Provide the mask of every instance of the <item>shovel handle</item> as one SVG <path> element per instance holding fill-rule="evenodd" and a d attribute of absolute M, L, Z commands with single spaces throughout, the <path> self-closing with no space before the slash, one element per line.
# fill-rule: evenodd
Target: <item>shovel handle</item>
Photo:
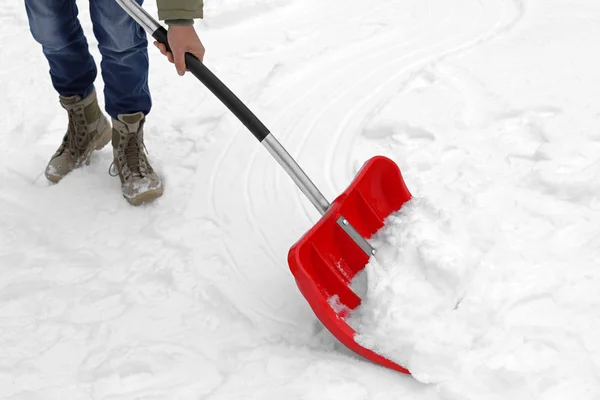
<path fill-rule="evenodd" d="M 186 68 L 197 78 L 250 130 L 250 131 L 256 138 L 261 143 L 270 133 L 268 129 L 221 80 L 214 75 L 197 57 L 187 51 L 185 54 Z M 168 42 L 167 30 L 161 26 L 152 33 L 152 37 L 167 47 L 167 51 L 171 51 Z"/>
<path fill-rule="evenodd" d="M 293 158 L 253 113 L 193 54 L 185 52 L 185 60 L 187 69 L 209 89 L 250 131 L 278 162 L 321 214 L 323 215 L 330 209 L 330 204 L 319 190 Z M 165 46 L 167 50 L 171 52 L 168 42 L 168 31 L 140 6 L 136 0 L 115 0 L 129 16 L 133 18 L 146 32 L 151 34 L 154 39 Z M 374 250 L 369 244 L 344 217 L 338 219 L 338 224 L 366 254 L 370 256 L 374 254 Z"/>

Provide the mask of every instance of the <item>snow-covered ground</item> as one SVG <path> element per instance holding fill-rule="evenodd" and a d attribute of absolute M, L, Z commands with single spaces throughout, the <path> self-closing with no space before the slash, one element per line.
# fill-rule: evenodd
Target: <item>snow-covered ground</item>
<path fill-rule="evenodd" d="M 320 216 L 279 166 L 224 106 L 189 74 L 182 78 L 151 45 L 151 87 L 155 104 L 146 128 L 149 155 L 165 182 L 165 195 L 154 204 L 134 209 L 122 198 L 118 180 L 109 175 L 110 148 L 95 154 L 91 163 L 54 186 L 43 178 L 44 167 L 63 136 L 66 118 L 48 78 L 46 61 L 30 35 L 22 2 L 0 0 L 0 103 L 0 398 L 9 400 L 234 399 L 454 400 L 600 398 L 600 55 L 600 3 L 596 0 L 251 0 L 207 0 L 205 18 L 196 24 L 207 50 L 205 63 L 256 113 L 297 160 L 330 200 L 343 190 L 366 159 L 380 153 L 396 160 L 414 197 L 374 239 L 380 255 L 367 266 L 368 294 L 353 323 L 363 322 L 359 339 L 412 369 L 413 377 L 382 368 L 350 354 L 321 326 L 299 292 L 285 260 L 289 248 Z M 100 61 L 84 1 L 77 2 L 96 62 Z M 156 16 L 155 3 L 147 0 L 145 8 Z"/>

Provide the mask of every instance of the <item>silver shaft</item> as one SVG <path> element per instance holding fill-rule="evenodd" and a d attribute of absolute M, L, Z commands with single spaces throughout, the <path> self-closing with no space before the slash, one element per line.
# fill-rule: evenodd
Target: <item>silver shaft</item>
<path fill-rule="evenodd" d="M 270 134 L 261 142 L 269 152 L 284 169 L 300 189 L 323 216 L 326 213 L 330 205 L 328 201 L 305 173 L 291 156 L 272 134 Z"/>
<path fill-rule="evenodd" d="M 291 156 L 272 134 L 269 134 L 262 142 L 271 155 L 275 158 L 301 190 L 322 215 L 326 214 L 330 204 L 306 174 Z M 336 222 L 361 249 L 369 256 L 374 255 L 375 251 L 372 247 L 342 215 Z"/>
<path fill-rule="evenodd" d="M 149 33 L 151 34 L 162 26 L 144 9 L 140 6 L 133 0 L 116 0 L 117 3 L 141 26 Z"/>

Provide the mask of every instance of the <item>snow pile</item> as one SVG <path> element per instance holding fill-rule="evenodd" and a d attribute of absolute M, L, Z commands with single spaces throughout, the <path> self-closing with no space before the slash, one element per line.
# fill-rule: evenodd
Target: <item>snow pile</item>
<path fill-rule="evenodd" d="M 573 235 L 560 235 L 561 241 L 527 238 L 527 231 L 545 232 L 544 224 L 525 220 L 522 234 L 516 233 L 503 243 L 500 232 L 495 232 L 499 245 L 496 251 L 477 246 L 478 231 L 469 232 L 466 207 L 457 212 L 442 211 L 423 198 L 413 198 L 398 212 L 391 215 L 372 242 L 379 251 L 352 285 L 357 292 L 365 292 L 362 304 L 347 321 L 357 332 L 356 341 L 409 369 L 419 382 L 436 383 L 442 399 L 561 399 L 577 393 L 578 398 L 593 399 L 600 395 L 599 319 L 597 313 L 600 295 L 590 287 L 600 278 L 600 271 L 593 270 L 598 261 L 586 257 L 598 253 L 598 242 L 593 240 L 576 249 L 577 232 L 586 224 L 582 221 L 571 230 Z M 529 251 L 512 251 L 524 244 L 538 252 L 539 264 L 526 265 Z M 587 270 L 584 276 L 573 276 L 573 266 Z M 557 253 L 571 249 L 570 258 L 557 259 Z M 576 303 L 595 305 L 583 311 Z M 515 219 L 507 214 L 506 222 Z"/>
<path fill-rule="evenodd" d="M 414 375 L 425 382 L 438 382 L 447 379 L 460 365 L 460 354 L 471 348 L 474 338 L 490 327 L 489 310 L 478 310 L 463 302 L 470 281 L 480 265 L 480 255 L 469 241 L 469 237 L 458 225 L 424 199 L 414 198 L 403 206 L 401 211 L 390 216 L 374 243 L 379 252 L 365 269 L 367 279 L 357 277 L 353 283 L 354 290 L 362 292 L 361 284 L 367 283 L 367 295 L 361 307 L 348 321 L 360 334 L 357 342 L 389 357 L 399 364 L 408 366 Z"/>

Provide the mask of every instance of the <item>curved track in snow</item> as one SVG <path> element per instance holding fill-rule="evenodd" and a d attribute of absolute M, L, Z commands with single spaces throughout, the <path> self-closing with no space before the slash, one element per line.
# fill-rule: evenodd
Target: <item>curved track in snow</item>
<path fill-rule="evenodd" d="M 343 2 L 333 1 L 323 5 L 304 5 L 306 18 L 299 17 L 295 9 L 292 20 L 285 21 L 285 12 L 273 17 L 273 22 L 261 28 L 267 31 L 284 26 L 291 43 L 277 43 L 275 51 L 259 53 L 235 65 L 242 69 L 270 59 L 281 60 L 262 68 L 272 68 L 260 82 L 259 97 L 239 95 L 265 123 L 330 200 L 345 188 L 364 159 L 357 159 L 353 154 L 365 123 L 422 69 L 450 55 L 456 55 L 492 38 L 514 22 L 519 15 L 514 2 L 463 0 L 456 2 L 415 1 L 379 1 L 345 7 Z M 235 270 L 240 281 L 229 280 L 227 285 L 250 293 L 243 307 L 246 314 L 255 316 L 258 322 L 264 318 L 304 327 L 311 318 L 309 314 L 298 315 L 297 296 L 292 295 L 294 284 L 286 264 L 286 251 L 320 216 L 285 173 L 253 139 L 233 122 L 235 133 L 218 148 L 219 156 L 210 166 L 210 184 L 201 191 L 208 198 L 220 226 L 227 231 L 230 239 L 226 241 L 229 267 Z M 327 20 L 313 17 L 313 7 L 320 7 L 319 15 L 335 15 Z M 294 20 L 309 21 L 299 25 Z M 201 168 L 201 175 L 209 172 Z"/>

